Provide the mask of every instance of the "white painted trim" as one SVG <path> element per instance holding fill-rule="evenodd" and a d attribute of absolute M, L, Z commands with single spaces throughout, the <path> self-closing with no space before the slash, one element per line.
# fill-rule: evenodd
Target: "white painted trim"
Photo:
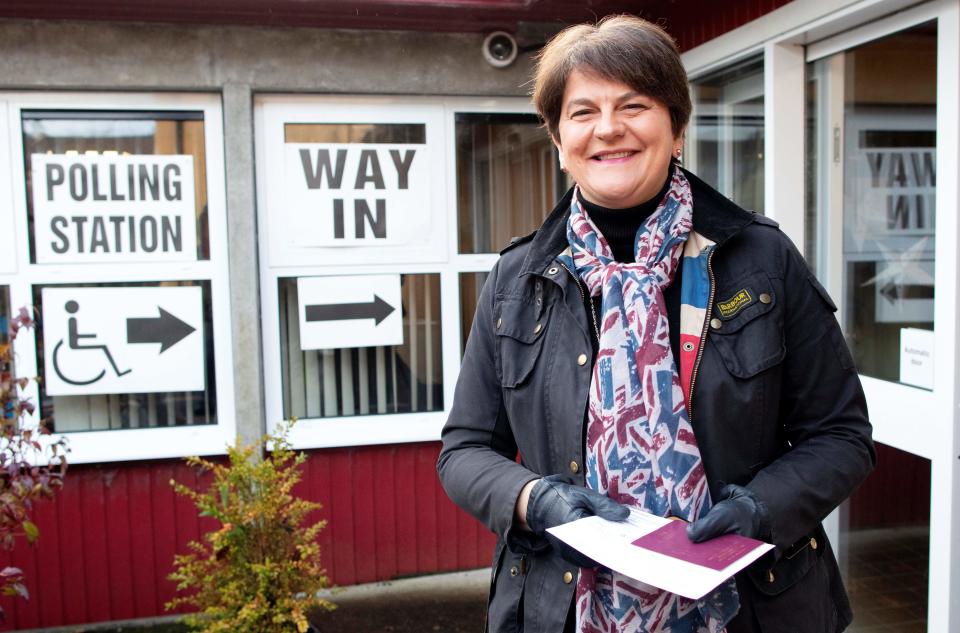
<path fill-rule="evenodd" d="M 929 440 L 938 438 L 937 433 L 941 431 L 938 419 L 937 399 L 932 392 L 894 382 L 861 375 L 861 379 L 870 411 L 870 417 L 874 432 L 874 440 L 892 447 L 929 459 L 933 459 L 935 448 Z"/>
<path fill-rule="evenodd" d="M 13 202 L 13 188 L 10 183 L 11 171 L 10 165 L 13 159 L 11 145 L 9 141 L 9 129 L 6 123 L 8 115 L 8 107 L 5 101 L 0 100 L 0 274 L 16 275 L 18 265 L 18 240 L 17 223 L 15 209 Z"/>
<path fill-rule="evenodd" d="M 185 280 L 209 281 L 214 339 L 215 384 L 217 399 L 216 425 L 64 433 L 71 450 L 69 459 L 73 464 L 180 457 L 190 454 L 222 454 L 234 440 L 236 432 L 232 371 L 233 361 L 227 247 L 227 229 L 221 100 L 217 94 L 72 92 L 19 92 L 0 94 L 0 100 L 9 103 L 7 115 L 0 123 L 10 132 L 11 181 L 15 183 L 13 199 L 16 223 L 19 272 L 0 276 L 0 284 L 10 285 L 11 309 L 32 304 L 32 287 L 52 284 L 178 281 Z M 199 111 L 203 113 L 207 187 L 208 231 L 210 242 L 210 260 L 168 263 L 38 265 L 29 263 L 27 223 L 27 209 L 21 121 L 21 111 L 26 109 Z M 34 332 L 30 330 L 18 336 L 16 347 L 19 375 L 32 376 L 39 374 Z M 32 383 L 26 394 L 37 402 L 38 390 Z"/>
<path fill-rule="evenodd" d="M 938 18 L 937 47 L 937 164 L 935 260 L 936 299 L 934 304 L 935 334 L 937 349 L 935 360 L 934 391 L 936 406 L 933 431 L 925 436 L 932 455 L 930 525 L 930 558 L 928 600 L 928 632 L 945 633 L 960 630 L 960 494 L 960 465 L 958 461 L 960 410 L 960 364 L 957 357 L 960 344 L 960 253 L 960 221 L 956 215 L 960 204 L 960 138 L 957 133 L 960 128 L 960 4 L 955 0 L 939 0 L 930 6 Z"/>
<path fill-rule="evenodd" d="M 907 9 L 886 17 L 840 33 L 835 36 L 807 45 L 806 61 L 811 62 L 864 44 L 868 42 L 899 32 L 922 23 L 937 19 L 939 8 L 937 1 Z"/>
<path fill-rule="evenodd" d="M 757 52 L 767 42 L 792 42 L 804 44 L 824 38 L 836 33 L 912 5 L 918 4 L 917 0 L 797 0 L 688 51 L 681 56 L 689 75 L 694 78 Z"/>
<path fill-rule="evenodd" d="M 765 215 L 777 221 L 784 233 L 802 248 L 804 241 L 805 208 L 804 151 L 805 66 L 802 47 L 788 43 L 770 43 L 765 46 L 764 65 L 764 108 L 765 128 L 764 181 Z"/>

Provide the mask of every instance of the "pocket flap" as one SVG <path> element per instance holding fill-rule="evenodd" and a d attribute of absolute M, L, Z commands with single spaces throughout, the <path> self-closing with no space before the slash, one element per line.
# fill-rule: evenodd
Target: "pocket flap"
<path fill-rule="evenodd" d="M 495 309 L 495 331 L 498 341 L 499 363 L 501 386 L 508 388 L 514 388 L 520 386 L 532 372 L 542 347 L 542 341 L 546 334 L 552 306 L 546 306 L 539 319 L 535 318 L 534 306 L 525 300 L 517 298 L 504 298 Z"/>
<path fill-rule="evenodd" d="M 820 535 L 806 536 L 791 547 L 773 564 L 773 552 L 768 554 L 749 567 L 747 571 L 749 577 L 758 590 L 765 595 L 774 596 L 786 591 L 804 577 L 818 560 L 823 548 L 811 546 Z"/>
<path fill-rule="evenodd" d="M 532 344 L 541 338 L 545 331 L 552 305 L 547 305 L 542 312 L 539 319 L 535 318 L 534 305 L 522 299 L 516 298 L 505 298 L 499 304 L 495 324 L 495 331 L 498 336 L 506 336 L 527 344 Z"/>
<path fill-rule="evenodd" d="M 729 372 L 735 377 L 743 379 L 750 378 L 780 363 L 785 355 L 784 339 L 781 314 L 777 310 L 777 296 L 774 286 L 769 277 L 763 274 L 757 274 L 726 286 L 720 291 L 711 316 L 710 341 L 716 348 Z"/>
<path fill-rule="evenodd" d="M 723 335 L 736 333 L 752 320 L 774 309 L 777 302 L 777 297 L 770 280 L 766 275 L 756 275 L 738 283 L 732 284 L 718 293 L 712 316 L 720 320 L 721 328 L 711 328 L 712 332 Z"/>

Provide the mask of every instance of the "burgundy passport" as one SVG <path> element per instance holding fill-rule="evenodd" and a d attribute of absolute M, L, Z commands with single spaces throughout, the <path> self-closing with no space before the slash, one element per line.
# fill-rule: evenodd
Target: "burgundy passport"
<path fill-rule="evenodd" d="M 679 520 L 673 520 L 662 527 L 632 542 L 636 546 L 718 571 L 722 570 L 763 543 L 750 538 L 730 534 L 720 536 L 702 543 L 692 543 L 686 535 L 686 522 Z"/>

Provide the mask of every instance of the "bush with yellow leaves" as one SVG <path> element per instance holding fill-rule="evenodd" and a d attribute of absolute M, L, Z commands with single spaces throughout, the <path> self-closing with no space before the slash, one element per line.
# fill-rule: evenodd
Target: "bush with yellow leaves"
<path fill-rule="evenodd" d="M 183 619 L 193 630 L 205 633 L 247 632 L 267 633 L 310 630 L 308 616 L 313 612 L 332 609 L 334 605 L 316 595 L 328 584 L 320 559 L 320 550 L 316 538 L 325 521 L 308 522 L 308 515 L 321 505 L 294 496 L 293 489 L 301 477 L 301 466 L 306 458 L 304 453 L 295 453 L 287 441 L 292 421 L 280 428 L 275 435 L 267 435 L 253 445 L 229 447 L 227 463 L 217 463 L 197 457 L 188 457 L 186 463 L 212 473 L 213 480 L 206 490 L 197 491 L 177 482 L 170 482 L 178 493 L 191 499 L 203 516 L 214 517 L 221 527 L 204 535 L 203 542 L 189 542 L 189 553 L 176 555 L 170 579 L 176 582 L 178 591 L 193 591 L 166 604 L 167 610 L 189 605 L 199 610 Z"/>

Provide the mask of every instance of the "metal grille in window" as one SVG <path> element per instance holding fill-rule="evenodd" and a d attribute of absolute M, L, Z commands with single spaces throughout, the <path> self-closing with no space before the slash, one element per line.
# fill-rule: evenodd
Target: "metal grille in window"
<path fill-rule="evenodd" d="M 300 350 L 297 285 L 295 278 L 279 279 L 280 338 L 284 417 L 312 418 L 439 411 L 443 409 L 442 359 L 439 274 L 401 275 L 404 344 L 393 346 L 314 350 Z"/>

